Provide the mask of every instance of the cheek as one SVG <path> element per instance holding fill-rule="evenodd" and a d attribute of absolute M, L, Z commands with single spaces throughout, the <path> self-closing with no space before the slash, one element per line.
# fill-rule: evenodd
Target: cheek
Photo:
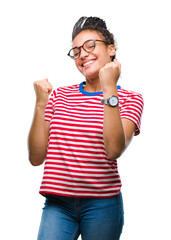
<path fill-rule="evenodd" d="M 111 57 L 108 55 L 104 55 L 101 62 L 103 66 L 106 65 L 106 64 L 111 62 Z"/>
<path fill-rule="evenodd" d="M 82 67 L 80 63 L 79 64 L 79 60 L 75 60 L 75 65 L 80 72 L 82 72 Z"/>
<path fill-rule="evenodd" d="M 75 66 L 78 68 L 79 67 L 78 60 L 75 60 Z"/>

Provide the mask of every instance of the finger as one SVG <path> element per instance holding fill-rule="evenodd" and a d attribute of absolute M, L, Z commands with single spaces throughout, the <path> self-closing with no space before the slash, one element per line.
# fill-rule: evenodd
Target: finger
<path fill-rule="evenodd" d="M 51 93 L 53 89 L 51 87 L 48 91 L 48 95 L 49 94 Z"/>
<path fill-rule="evenodd" d="M 40 82 L 40 83 L 44 82 L 48 82 L 48 78 L 43 78 L 45 79 L 42 79 L 35 82 Z"/>
<path fill-rule="evenodd" d="M 51 87 L 50 85 L 47 89 L 49 94 L 50 93 L 51 93 L 53 89 L 52 85 Z"/>
<path fill-rule="evenodd" d="M 115 61 L 113 62 L 118 63 L 118 60 L 116 59 L 113 60 Z"/>
<path fill-rule="evenodd" d="M 52 93 L 53 87 L 49 82 L 45 83 L 44 84 L 44 88 L 46 89 L 46 93 L 47 91 L 50 95 L 51 91 Z"/>
<path fill-rule="evenodd" d="M 48 82 L 48 78 L 45 78 L 39 81 L 45 82 Z"/>
<path fill-rule="evenodd" d="M 121 66 L 120 62 L 116 59 L 114 59 L 114 63 L 115 63 L 120 67 Z"/>
<path fill-rule="evenodd" d="M 45 79 L 34 81 L 33 84 L 35 85 L 39 83 L 46 82 L 48 82 L 48 79 L 46 77 Z"/>

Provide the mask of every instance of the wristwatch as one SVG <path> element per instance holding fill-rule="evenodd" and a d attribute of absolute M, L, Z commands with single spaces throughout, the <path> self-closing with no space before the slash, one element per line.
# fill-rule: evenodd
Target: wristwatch
<path fill-rule="evenodd" d="M 119 101 L 118 97 L 113 95 L 109 98 L 107 99 L 103 99 L 102 98 L 101 103 L 104 104 L 108 105 L 112 107 L 116 107 L 118 105 Z"/>

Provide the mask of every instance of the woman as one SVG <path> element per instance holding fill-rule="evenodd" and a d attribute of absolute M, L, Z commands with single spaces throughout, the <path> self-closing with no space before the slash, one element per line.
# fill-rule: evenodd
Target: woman
<path fill-rule="evenodd" d="M 117 167 L 117 160 L 122 154 L 129 144 L 134 135 L 140 134 L 140 123 L 143 106 L 143 100 L 140 94 L 122 89 L 117 83 L 121 70 L 121 65 L 115 58 L 116 51 L 114 37 L 107 29 L 105 22 L 101 19 L 94 17 L 83 17 L 78 20 L 74 27 L 72 37 L 72 48 L 68 54 L 75 62 L 77 68 L 85 77 L 85 82 L 79 84 L 66 87 L 61 87 L 52 92 L 52 87 L 47 79 L 35 82 L 36 102 L 34 117 L 29 136 L 29 158 L 32 165 L 36 166 L 41 164 L 45 161 L 44 173 L 42 183 L 40 189 L 40 193 L 46 197 L 45 206 L 43 210 L 41 222 L 39 231 L 38 240 L 75 240 L 81 235 L 83 240 L 119 240 L 123 225 L 123 206 L 121 192 L 121 182 Z M 49 100 L 49 94 L 52 93 Z"/>

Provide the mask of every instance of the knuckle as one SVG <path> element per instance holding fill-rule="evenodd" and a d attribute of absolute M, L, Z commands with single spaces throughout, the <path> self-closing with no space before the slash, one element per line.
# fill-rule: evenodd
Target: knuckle
<path fill-rule="evenodd" d="M 33 84 L 36 85 L 37 83 L 37 81 L 34 81 Z"/>

